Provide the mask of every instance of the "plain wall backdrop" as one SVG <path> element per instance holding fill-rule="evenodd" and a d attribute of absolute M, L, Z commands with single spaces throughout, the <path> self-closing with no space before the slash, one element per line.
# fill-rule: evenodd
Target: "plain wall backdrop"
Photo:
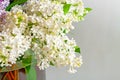
<path fill-rule="evenodd" d="M 120 8 L 120 0 L 83 0 L 84 4 L 85 2 L 85 7 L 90 7 L 93 9 L 91 13 L 90 13 L 86 16 L 84 21 L 77 23 L 73 24 L 77 27 L 74 30 L 69 33 L 69 36 L 74 38 L 75 39 L 77 43 L 81 48 L 84 64 L 79 68 L 77 73 L 73 74 L 71 74 L 67 73 L 67 68 L 56 68 L 52 67 L 47 69 L 46 72 L 46 80 L 120 80 Z"/>

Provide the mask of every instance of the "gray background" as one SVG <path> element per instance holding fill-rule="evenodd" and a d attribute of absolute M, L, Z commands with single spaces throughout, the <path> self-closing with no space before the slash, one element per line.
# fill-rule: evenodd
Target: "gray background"
<path fill-rule="evenodd" d="M 120 58 L 120 18 L 120 0 L 83 0 L 83 3 L 84 1 L 86 7 L 90 7 L 93 8 L 93 11 L 89 14 L 86 16 L 85 21 L 79 23 L 75 23 L 76 29 L 72 31 L 69 35 L 75 39 L 78 44 L 81 48 L 84 63 L 81 68 L 79 68 L 77 73 L 75 74 L 71 74 L 67 73 L 67 69 L 65 68 L 56 68 L 52 67 L 47 69 L 46 72 L 46 80 L 120 80 Z"/>

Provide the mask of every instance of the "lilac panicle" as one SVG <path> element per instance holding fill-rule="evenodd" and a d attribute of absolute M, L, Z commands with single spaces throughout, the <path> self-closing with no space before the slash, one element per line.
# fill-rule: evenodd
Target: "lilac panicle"
<path fill-rule="evenodd" d="M 10 1 L 8 0 L 0 0 L 0 10 L 3 10 L 4 9 L 9 5 Z"/>
<path fill-rule="evenodd" d="M 9 4 L 10 3 L 9 0 L 0 0 L 0 26 L 5 23 L 6 12 L 5 9 Z"/>

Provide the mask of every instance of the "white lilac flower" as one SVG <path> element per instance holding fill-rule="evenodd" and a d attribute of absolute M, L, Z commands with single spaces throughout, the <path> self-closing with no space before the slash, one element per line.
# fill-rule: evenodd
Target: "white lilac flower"
<path fill-rule="evenodd" d="M 7 56 L 5 60 L 6 64 L 4 65 L 8 64 L 6 65 L 11 64 L 9 65 L 14 64 L 15 64 L 17 59 L 18 58 L 23 55 L 25 51 L 29 48 L 30 48 L 30 43 L 29 38 L 22 36 L 20 30 L 19 32 L 19 28 L 17 28 L 15 29 L 14 27 L 13 31 L 17 31 L 16 32 L 14 35 L 9 33 L 4 32 L 0 33 L 0 37 L 3 37 L 4 39 L 5 40 L 0 40 L 1 52 L 3 56 Z"/>
<path fill-rule="evenodd" d="M 6 20 L 7 22 L 2 26 L 3 28 L 1 33 L 0 31 L 0 66 L 9 66 L 16 63 L 17 59 L 24 54 L 25 51 L 30 48 L 34 51 L 36 56 L 35 57 L 37 60 L 37 67 L 38 65 L 40 69 L 44 69 L 49 67 L 50 65 L 59 66 L 70 66 L 69 72 L 76 72 L 75 68 L 78 67 L 80 67 L 82 63 L 82 59 L 81 57 L 77 57 L 75 53 L 76 53 L 75 50 L 76 43 L 74 39 L 70 39 L 65 35 L 72 29 L 74 29 L 74 26 L 71 24 L 76 21 L 80 21 L 79 17 L 83 15 L 84 13 L 84 9 L 83 2 L 80 0 L 28 0 L 25 4 L 21 5 L 17 5 L 11 8 L 10 12 L 6 12 Z M 66 14 L 65 13 L 63 7 L 66 5 L 70 5 L 70 8 Z"/>
<path fill-rule="evenodd" d="M 0 47 L 1 45 L 0 49 L 1 55 L 2 56 L 6 58 L 3 60 L 1 60 L 2 65 L 1 63 L 0 66 L 11 66 L 11 65 L 16 63 L 17 59 L 21 56 L 25 54 L 23 53 L 30 48 L 30 41 L 31 43 L 29 36 L 22 35 L 22 34 L 24 31 L 26 27 L 26 25 L 27 23 L 25 18 L 27 18 L 26 14 L 24 12 L 23 13 L 21 9 L 19 9 L 19 7 L 17 8 L 13 8 L 15 9 L 10 11 L 12 12 L 7 12 L 7 14 L 6 18 L 7 22 L 3 25 L 3 28 L 1 32 L 0 33 Z"/>

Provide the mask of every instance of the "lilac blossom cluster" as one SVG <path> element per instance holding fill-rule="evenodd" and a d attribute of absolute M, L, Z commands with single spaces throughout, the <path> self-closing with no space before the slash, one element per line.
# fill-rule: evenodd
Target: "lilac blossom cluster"
<path fill-rule="evenodd" d="M 72 24 L 73 22 L 77 22 L 82 20 L 87 12 L 82 1 L 83 0 L 28 0 L 25 4 L 13 6 L 10 11 L 5 11 L 5 8 L 9 5 L 9 1 L 12 1 L 10 0 L 0 0 L 0 28 L 3 28 L 0 32 L 0 67 L 4 67 L 11 66 L 17 63 L 18 59 L 22 60 L 21 56 L 23 56 L 26 54 L 25 52 L 31 49 L 34 53 L 37 60 L 37 66 L 42 70 L 52 66 L 60 67 L 61 66 L 69 66 L 69 70 L 67 70 L 71 73 L 75 73 L 76 72 L 76 68 L 80 67 L 82 64 L 82 56 L 75 53 L 80 53 L 80 49 L 77 45 L 74 39 L 70 39 L 66 34 L 70 32 L 70 30 L 74 29 L 74 27 Z M 18 1 L 25 1 L 23 0 L 15 0 Z"/>
<path fill-rule="evenodd" d="M 6 23 L 5 22 L 5 17 L 6 13 L 5 9 L 9 4 L 9 0 L 0 0 L 0 24 Z"/>
<path fill-rule="evenodd" d="M 9 0 L 0 0 L 0 10 L 4 10 L 9 4 Z"/>

